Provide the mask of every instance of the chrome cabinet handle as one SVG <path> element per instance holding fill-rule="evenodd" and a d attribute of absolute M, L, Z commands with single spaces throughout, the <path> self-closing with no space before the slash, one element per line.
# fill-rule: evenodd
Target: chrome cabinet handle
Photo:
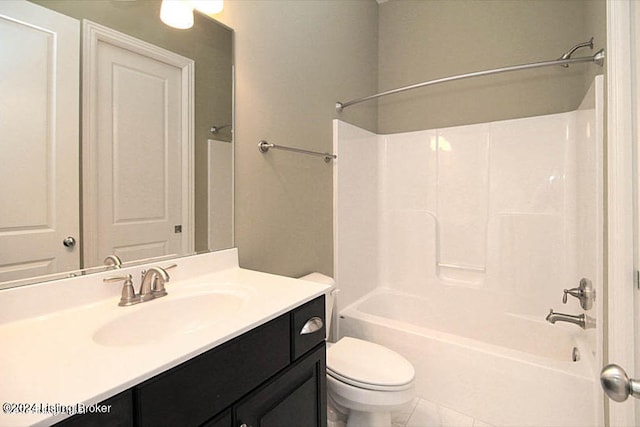
<path fill-rule="evenodd" d="M 630 395 L 636 398 L 640 398 L 640 381 L 634 379 L 630 379 L 624 370 L 619 366 L 615 364 L 609 364 L 602 369 L 600 378 L 602 387 L 609 398 L 617 402 L 624 402 Z"/>
<path fill-rule="evenodd" d="M 75 247 L 76 243 L 76 241 L 74 237 L 70 236 L 66 238 L 62 242 L 64 246 L 68 248 L 72 248 Z"/>
<path fill-rule="evenodd" d="M 300 335 L 304 335 L 313 333 L 318 331 L 322 329 L 323 325 L 323 321 L 322 318 L 316 316 L 309 319 L 303 326 L 300 332 Z"/>

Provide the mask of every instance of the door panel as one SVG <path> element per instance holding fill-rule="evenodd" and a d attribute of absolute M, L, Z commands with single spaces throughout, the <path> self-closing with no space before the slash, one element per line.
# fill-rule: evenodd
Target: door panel
<path fill-rule="evenodd" d="M 79 21 L 27 2 L 3 1 L 0 5 L 0 91 L 2 98 L 0 105 L 0 156 L 3 160 L 3 166 L 0 170 L 0 199 L 3 207 L 0 211 L 0 282 L 70 270 L 79 269 L 79 246 L 65 247 L 62 241 L 69 236 L 79 238 L 79 135 L 78 131 L 79 109 Z"/>
<path fill-rule="evenodd" d="M 190 125 L 192 75 L 189 71 L 193 61 L 93 23 L 88 23 L 92 30 L 85 32 L 85 44 L 91 47 L 84 59 L 93 67 L 85 78 L 86 92 L 84 111 L 89 117 L 85 138 L 90 164 L 84 179 L 89 181 L 85 195 L 88 202 L 85 217 L 86 230 L 96 237 L 97 243 L 85 251 L 86 265 L 98 265 L 104 257 L 114 253 L 124 261 L 190 252 L 190 219 L 189 204 L 189 158 L 184 146 L 190 146 Z"/>
<path fill-rule="evenodd" d="M 180 109 L 181 69 L 107 43 L 98 43 L 98 101 L 95 105 L 99 119 L 97 139 L 98 157 L 98 179 L 99 209 L 98 234 L 100 241 L 99 258 L 114 253 L 125 261 L 154 256 L 182 253 L 180 234 L 174 233 L 174 225 L 181 225 L 181 182 Z"/>

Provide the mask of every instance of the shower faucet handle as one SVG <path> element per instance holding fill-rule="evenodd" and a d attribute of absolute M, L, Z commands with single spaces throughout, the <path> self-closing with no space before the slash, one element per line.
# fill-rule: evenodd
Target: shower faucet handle
<path fill-rule="evenodd" d="M 567 297 L 569 294 L 577 298 L 581 298 L 581 294 L 578 288 L 574 288 L 570 289 L 564 289 L 563 292 L 563 296 L 562 300 L 563 304 L 567 304 L 568 297 Z"/>
<path fill-rule="evenodd" d="M 568 295 L 572 296 L 579 299 L 581 307 L 585 310 L 588 310 L 592 308 L 595 297 L 595 291 L 593 287 L 592 283 L 589 279 L 583 278 L 579 282 L 579 287 L 570 289 L 563 289 L 563 296 L 562 301 L 565 305 L 567 303 Z"/>

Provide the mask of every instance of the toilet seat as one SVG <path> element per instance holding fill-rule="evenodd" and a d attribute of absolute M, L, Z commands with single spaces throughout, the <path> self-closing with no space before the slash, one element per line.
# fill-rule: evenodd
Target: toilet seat
<path fill-rule="evenodd" d="M 411 387 L 415 376 L 415 371 L 410 362 L 396 352 L 377 344 L 350 337 L 344 337 L 327 349 L 327 374 L 336 379 L 350 385 L 367 390 L 392 391 L 406 390 Z"/>

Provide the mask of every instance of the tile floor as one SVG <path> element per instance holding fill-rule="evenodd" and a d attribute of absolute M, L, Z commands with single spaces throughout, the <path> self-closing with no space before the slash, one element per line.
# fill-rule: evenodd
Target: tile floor
<path fill-rule="evenodd" d="M 392 427 L 492 427 L 491 425 L 437 404 L 417 397 L 412 403 L 408 405 L 406 410 L 392 413 Z"/>

